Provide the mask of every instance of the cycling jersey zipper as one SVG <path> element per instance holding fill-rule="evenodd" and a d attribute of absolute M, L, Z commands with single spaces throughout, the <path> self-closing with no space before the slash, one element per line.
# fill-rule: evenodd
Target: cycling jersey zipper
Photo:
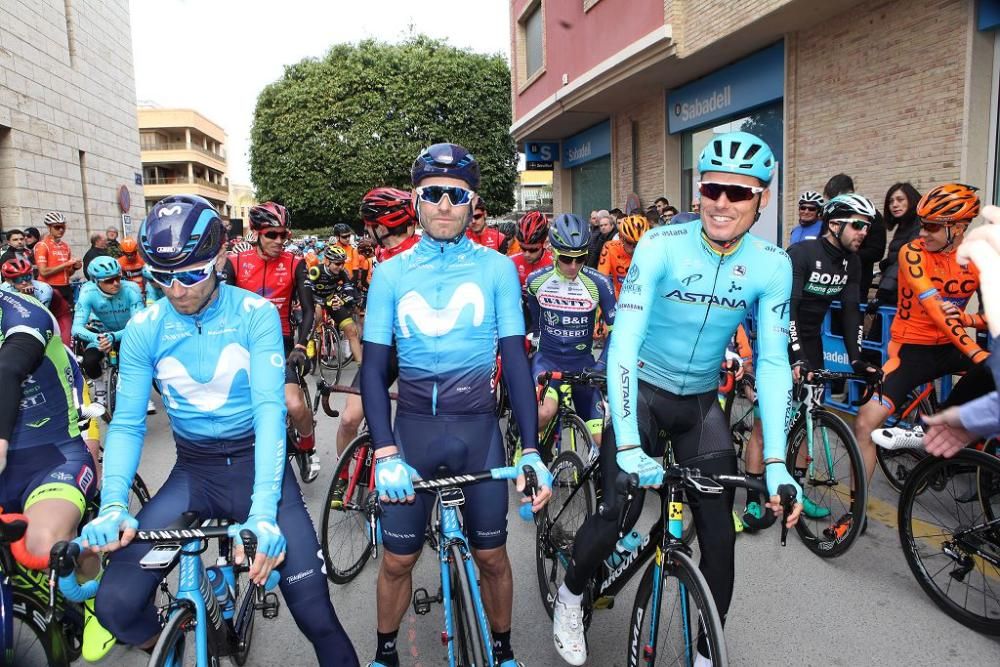
<path fill-rule="evenodd" d="M 684 376 L 684 380 L 679 393 L 684 396 L 687 381 L 695 354 L 710 313 L 717 286 L 718 277 L 725 259 L 727 255 L 720 255 L 714 278 L 708 305 L 706 309 L 702 324 L 701 324 L 693 346 L 692 347 L 686 370 Z"/>

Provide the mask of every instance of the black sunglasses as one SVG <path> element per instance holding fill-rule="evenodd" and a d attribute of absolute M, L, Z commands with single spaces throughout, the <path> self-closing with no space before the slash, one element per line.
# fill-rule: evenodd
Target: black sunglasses
<path fill-rule="evenodd" d="M 575 256 L 559 255 L 558 260 L 565 264 L 584 264 L 587 258 L 585 255 Z"/>

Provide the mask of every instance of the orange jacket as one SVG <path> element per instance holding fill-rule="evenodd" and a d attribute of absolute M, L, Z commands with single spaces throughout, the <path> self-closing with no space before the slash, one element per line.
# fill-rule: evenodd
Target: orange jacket
<path fill-rule="evenodd" d="M 598 271 L 610 277 L 614 286 L 616 299 L 618 298 L 626 275 L 629 269 L 633 257 L 626 252 L 620 240 L 616 239 L 606 243 L 601 251 L 598 267 Z"/>
<path fill-rule="evenodd" d="M 64 240 L 57 241 L 48 233 L 44 238 L 35 245 L 34 249 L 36 265 L 40 268 L 46 268 L 67 262 L 72 256 L 72 252 L 68 244 Z M 72 266 L 64 270 L 47 276 L 39 276 L 39 280 L 54 286 L 64 286 L 69 285 L 71 277 L 75 270 Z"/>

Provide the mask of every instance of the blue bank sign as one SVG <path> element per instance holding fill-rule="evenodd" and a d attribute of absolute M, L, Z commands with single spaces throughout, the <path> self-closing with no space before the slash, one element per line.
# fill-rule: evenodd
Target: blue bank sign
<path fill-rule="evenodd" d="M 784 46 L 782 41 L 742 60 L 725 67 L 703 78 L 668 93 L 667 98 L 668 127 L 671 134 L 697 127 L 782 98 L 784 78 Z"/>
<path fill-rule="evenodd" d="M 571 168 L 610 154 L 611 150 L 611 139 L 610 120 L 607 120 L 563 141 L 563 167 Z"/>

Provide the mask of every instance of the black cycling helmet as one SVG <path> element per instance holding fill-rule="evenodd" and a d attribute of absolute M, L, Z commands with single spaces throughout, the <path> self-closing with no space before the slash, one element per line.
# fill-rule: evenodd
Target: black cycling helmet
<path fill-rule="evenodd" d="M 333 233 L 335 236 L 348 235 L 352 235 L 353 231 L 351 227 L 344 223 L 337 223 L 333 228 Z"/>

